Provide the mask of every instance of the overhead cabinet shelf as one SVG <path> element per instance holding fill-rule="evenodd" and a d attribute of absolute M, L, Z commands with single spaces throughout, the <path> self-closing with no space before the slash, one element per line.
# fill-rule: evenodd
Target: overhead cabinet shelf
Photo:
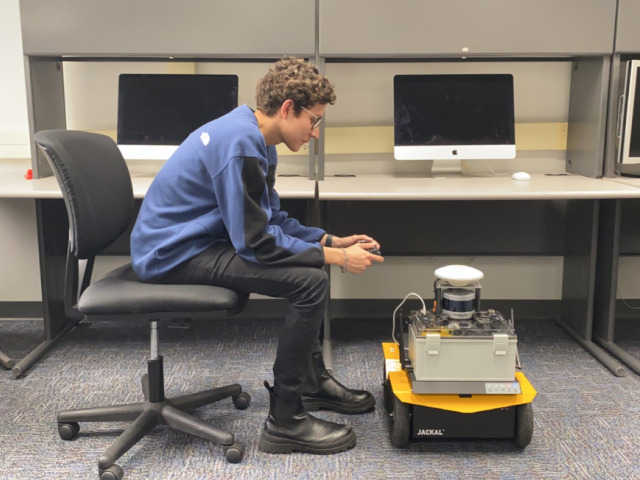
<path fill-rule="evenodd" d="M 282 0 L 272 1 L 256 0 L 222 1 L 184 0 L 179 1 L 131 0 L 88 1 L 84 0 L 20 0 L 24 54 L 31 56 L 75 55 L 120 57 L 135 56 L 186 56 L 191 57 L 278 56 L 292 54 L 309 57 L 315 54 L 315 0 Z M 282 23 L 283 15 L 296 20 L 286 22 L 286 28 L 277 30 Z"/>
<path fill-rule="evenodd" d="M 637 0 L 618 0 L 618 11 L 615 49 L 616 53 L 640 53 L 640 30 L 638 27 L 638 22 L 640 18 L 640 2 Z"/>
<path fill-rule="evenodd" d="M 616 8 L 616 0 L 538 0 L 533 2 L 524 0 L 437 0 L 433 1 L 413 0 L 389 1 L 385 0 L 319 0 L 319 51 L 321 56 L 450 56 L 579 56 L 610 55 L 613 49 Z"/>

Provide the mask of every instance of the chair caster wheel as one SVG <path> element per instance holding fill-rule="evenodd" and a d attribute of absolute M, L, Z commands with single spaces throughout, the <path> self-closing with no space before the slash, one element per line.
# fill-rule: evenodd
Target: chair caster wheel
<path fill-rule="evenodd" d="M 62 440 L 70 440 L 74 439 L 77 435 L 80 429 L 79 423 L 75 422 L 68 423 L 58 423 L 58 432 Z"/>
<path fill-rule="evenodd" d="M 244 455 L 245 448 L 243 443 L 236 442 L 231 445 L 224 447 L 224 451 L 226 459 L 230 463 L 240 463 Z"/>
<path fill-rule="evenodd" d="M 116 464 L 112 464 L 111 466 L 105 469 L 99 469 L 99 480 L 122 480 L 124 474 L 123 470 L 120 466 Z"/>
<path fill-rule="evenodd" d="M 237 395 L 232 397 L 232 400 L 236 409 L 240 410 L 244 410 L 248 408 L 250 404 L 251 400 L 251 396 L 246 392 L 242 392 Z"/>

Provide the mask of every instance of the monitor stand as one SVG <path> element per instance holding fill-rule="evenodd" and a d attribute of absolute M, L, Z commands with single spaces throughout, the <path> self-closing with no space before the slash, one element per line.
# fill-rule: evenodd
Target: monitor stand
<path fill-rule="evenodd" d="M 433 176 L 448 174 L 461 174 L 462 172 L 461 160 L 432 160 L 431 172 Z"/>

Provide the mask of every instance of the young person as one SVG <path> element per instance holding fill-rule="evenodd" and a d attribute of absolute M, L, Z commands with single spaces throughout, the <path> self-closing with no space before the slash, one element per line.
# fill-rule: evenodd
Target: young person
<path fill-rule="evenodd" d="M 314 66 L 299 58 L 285 57 L 277 62 L 257 84 L 256 111 L 244 105 L 194 131 L 181 145 L 156 176 L 145 197 L 131 236 L 132 263 L 138 277 L 146 282 L 211 284 L 249 293 L 255 293 L 288 299 L 273 369 L 274 385 L 265 384 L 270 394 L 270 409 L 259 445 L 262 451 L 273 453 L 306 452 L 328 454 L 343 451 L 355 445 L 355 435 L 350 427 L 316 418 L 306 412 L 323 408 L 345 413 L 360 413 L 374 408 L 374 397 L 367 391 L 347 389 L 328 373 L 323 362 L 318 336 L 328 303 L 329 281 L 323 265 L 338 265 L 346 272 L 359 273 L 384 258 L 369 251 L 381 247 L 372 237 L 362 234 L 340 237 L 328 234 L 322 229 L 303 225 L 280 209 L 280 201 L 275 187 L 277 159 L 275 145 L 282 143 L 296 152 L 311 139 L 319 137 L 318 128 L 327 106 L 336 100 L 333 86 Z"/>

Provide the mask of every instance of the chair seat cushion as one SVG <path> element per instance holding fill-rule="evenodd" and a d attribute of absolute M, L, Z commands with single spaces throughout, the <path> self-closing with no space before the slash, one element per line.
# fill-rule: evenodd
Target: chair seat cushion
<path fill-rule="evenodd" d="M 248 295 L 225 288 L 205 285 L 159 284 L 144 283 L 139 281 L 130 264 L 126 264 L 110 272 L 106 276 L 89 286 L 83 293 L 78 303 L 78 310 L 86 315 L 126 315 L 149 314 L 173 312 L 196 313 L 234 311 L 245 305 Z"/>

